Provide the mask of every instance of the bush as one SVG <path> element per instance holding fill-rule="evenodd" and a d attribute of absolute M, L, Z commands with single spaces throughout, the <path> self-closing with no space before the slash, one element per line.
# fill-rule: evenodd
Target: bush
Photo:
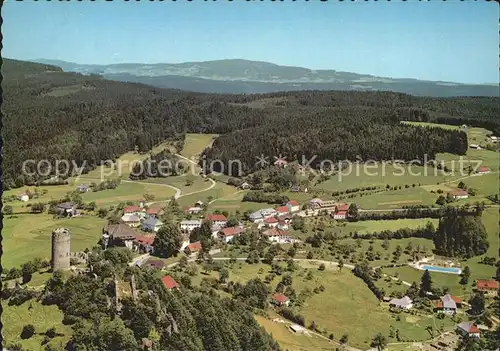
<path fill-rule="evenodd" d="M 53 338 L 56 336 L 56 329 L 57 328 L 53 327 L 49 329 L 48 329 L 45 334 L 47 337 L 52 339 Z"/>
<path fill-rule="evenodd" d="M 22 339 L 27 339 L 31 338 L 34 334 L 35 333 L 35 329 L 33 325 L 32 324 L 28 324 L 24 326 L 20 335 Z"/>
<path fill-rule="evenodd" d="M 327 268 L 325 266 L 322 262 L 322 264 L 320 264 L 318 270 L 323 271 Z"/>

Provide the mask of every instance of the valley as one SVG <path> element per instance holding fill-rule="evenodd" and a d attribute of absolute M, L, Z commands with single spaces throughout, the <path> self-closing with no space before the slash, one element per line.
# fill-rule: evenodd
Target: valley
<path fill-rule="evenodd" d="M 156 345 L 191 345 L 193 350 L 215 349 L 226 329 L 229 345 L 261 345 L 261 350 L 370 350 L 378 345 L 389 350 L 421 350 L 447 334 L 458 343 L 457 325 L 468 320 L 481 326 L 485 342 L 492 342 L 498 323 L 494 318 L 497 295 L 482 296 L 480 282 L 498 280 L 499 170 L 498 144 L 492 141 L 499 128 L 492 97 L 482 105 L 466 97 L 458 113 L 450 102 L 390 93 L 328 92 L 280 93 L 285 106 L 268 95 L 208 95 L 158 89 L 58 71 L 42 90 L 80 85 L 96 88 L 49 95 L 33 88 L 48 77 L 44 66 L 41 71 L 26 79 L 27 89 L 35 89 L 37 97 L 16 110 L 12 109 L 24 96 L 22 90 L 6 94 L 5 163 L 3 202 L 2 285 L 9 291 L 2 297 L 3 317 L 17 321 L 4 324 L 4 346 L 35 350 L 47 345 L 59 351 L 69 342 L 73 347 L 110 345 L 86 338 L 89 333 L 119 336 L 122 349 L 136 350 L 144 338 Z M 19 159 L 46 157 L 53 154 L 91 163 L 80 176 L 74 172 L 58 178 L 56 174 L 25 176 L 20 170 Z M 71 266 L 64 273 L 50 272 L 53 229 L 66 227 L 71 233 Z M 177 162 L 183 166 L 162 177 L 145 171 L 135 174 L 136 165 L 148 165 L 157 159 Z M 242 160 L 241 176 L 209 168 L 202 162 L 220 160 L 225 167 L 234 159 Z M 435 307 L 447 293 L 463 301 L 463 306 L 448 316 Z M 54 123 L 54 131 L 27 124 L 34 107 L 40 108 L 44 120 Z M 321 170 L 319 164 L 301 165 L 299 154 L 334 160 L 334 167 Z M 460 269 L 461 274 L 429 272 L 419 268 L 424 264 Z M 257 168 L 254 157 L 261 154 L 281 157 Z M 31 337 L 22 336 L 28 319 L 36 331 Z M 397 300 L 410 295 L 411 307 L 397 307 Z M 100 98 L 97 89 L 115 96 L 112 102 Z M 452 229 L 463 241 L 448 239 Z M 251 341 L 237 333 L 246 327 Z M 55 336 L 45 337 L 47 329 L 56 328 Z M 436 163 L 422 162 L 429 152 Z M 12 133 L 22 126 L 30 126 L 27 132 Z M 351 171 L 338 162 L 350 161 Z M 456 224 L 442 224 L 450 217 Z M 108 167 L 97 161 L 110 160 Z"/>

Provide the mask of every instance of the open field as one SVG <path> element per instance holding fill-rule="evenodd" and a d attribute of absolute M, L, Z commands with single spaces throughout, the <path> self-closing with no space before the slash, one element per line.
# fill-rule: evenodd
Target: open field
<path fill-rule="evenodd" d="M 402 208 L 403 206 L 418 205 L 430 205 L 434 204 L 437 198 L 437 194 L 432 194 L 419 186 L 414 188 L 410 187 L 411 188 L 392 191 L 383 192 L 350 199 L 349 201 L 354 202 L 362 208 L 365 209 L 387 209 Z"/>
<path fill-rule="evenodd" d="M 337 175 L 332 175 L 330 179 L 322 183 L 318 184 L 315 188 L 331 191 L 338 191 L 369 186 L 376 186 L 385 187 L 388 183 L 390 186 L 419 185 L 433 184 L 450 180 L 457 178 L 457 176 L 446 176 L 440 171 L 429 166 L 405 165 L 395 165 L 384 163 L 378 163 L 373 165 L 367 165 L 365 169 L 363 165 L 354 165 L 351 171 L 348 169 Z"/>
<path fill-rule="evenodd" d="M 71 327 L 62 324 L 63 314 L 56 305 L 46 306 L 34 300 L 31 300 L 19 306 L 8 306 L 7 300 L 2 302 L 2 319 L 3 323 L 2 334 L 5 343 L 20 343 L 25 350 L 40 350 L 45 347 L 40 345 L 43 340 L 45 332 L 52 327 L 56 327 L 56 333 L 64 335 L 57 336 L 49 343 L 55 346 L 60 344 L 64 347 L 70 338 L 72 331 Z M 32 324 L 35 328 L 35 334 L 29 339 L 24 340 L 19 336 L 25 324 Z"/>
<path fill-rule="evenodd" d="M 345 332 L 349 335 L 350 344 L 364 349 L 368 348 L 371 339 L 378 331 L 387 335 L 391 324 L 395 329 L 399 329 L 401 337 L 405 339 L 424 340 L 430 337 L 425 329 L 426 325 L 434 325 L 434 323 L 443 323 L 446 327 L 451 323 L 447 320 L 435 321 L 433 317 L 417 316 L 402 316 L 401 321 L 397 321 L 388 311 L 386 306 L 382 305 L 369 290 L 363 282 L 346 269 L 341 272 L 329 270 L 321 271 L 310 269 L 313 274 L 313 279 L 309 280 L 305 279 L 307 269 L 300 269 L 292 274 L 293 280 L 292 286 L 298 294 L 306 288 L 313 289 L 321 285 L 325 286 L 325 291 L 313 295 L 305 301 L 304 305 L 299 308 L 299 313 L 305 317 L 307 326 L 313 321 L 318 325 L 321 330 L 326 329 L 328 333 L 332 332 L 338 340 Z M 263 279 L 270 270 L 270 266 L 263 264 L 250 265 L 239 261 L 230 271 L 229 279 L 237 282 L 244 283 L 250 279 L 257 277 Z M 273 290 L 281 279 L 278 275 L 270 285 Z M 204 275 L 200 274 L 193 278 L 193 283 L 198 283 Z M 210 276 L 217 277 L 217 273 L 211 272 Z"/>
<path fill-rule="evenodd" d="M 106 221 L 94 216 L 84 216 L 67 219 L 53 219 L 52 215 L 44 214 L 27 214 L 4 217 L 4 227 L 2 232 L 3 238 L 3 249 L 2 264 L 4 268 L 9 268 L 20 265 L 37 257 L 50 259 L 51 235 L 53 229 L 60 227 L 64 227 L 71 230 L 71 251 L 81 251 L 88 247 L 90 248 L 96 244 L 101 234 L 101 231 Z"/>
<path fill-rule="evenodd" d="M 315 350 L 319 351 L 334 350 L 335 345 L 327 340 L 313 334 L 308 335 L 302 334 L 297 334 L 290 330 L 287 324 L 279 323 L 257 315 L 254 317 L 260 325 L 269 333 L 272 335 L 275 340 L 279 343 L 281 347 L 290 351 L 304 351 Z M 279 319 L 283 317 L 275 317 Z"/>
<path fill-rule="evenodd" d="M 350 222 L 346 223 L 345 229 L 351 231 L 355 231 L 361 234 L 375 232 L 379 232 L 385 230 L 389 230 L 393 231 L 404 228 L 416 229 L 417 228 L 424 227 L 428 222 L 432 222 L 436 227 L 439 221 L 437 219 L 423 218 L 421 219 L 407 219 L 385 220 L 374 220 L 368 221 Z"/>
<path fill-rule="evenodd" d="M 83 202 L 95 202 L 99 206 L 104 206 L 115 205 L 121 202 L 133 201 L 136 202 L 142 199 L 144 194 L 153 194 L 156 200 L 165 200 L 169 199 L 175 194 L 175 190 L 169 187 L 148 183 L 149 181 L 143 182 L 132 182 L 124 181 L 119 184 L 117 188 L 94 192 L 91 191 L 81 194 Z M 40 196 L 36 199 L 32 199 L 27 202 L 16 201 L 5 203 L 13 207 L 14 212 L 29 212 L 29 207 L 26 207 L 27 204 L 31 204 L 39 202 L 48 202 L 52 200 L 59 200 L 65 197 L 67 193 L 75 190 L 78 185 L 54 185 L 52 186 L 43 186 L 37 187 L 38 191 L 47 190 L 46 194 Z M 3 196 L 16 195 L 27 190 L 34 191 L 35 187 L 23 187 L 25 188 L 6 191 Z M 196 188 L 196 183 L 202 183 L 202 181 L 193 183 L 192 187 Z M 183 177 L 184 183 L 187 178 Z"/>
<path fill-rule="evenodd" d="M 185 145 L 180 154 L 190 159 L 197 160 L 205 148 L 211 145 L 213 141 L 217 136 L 216 134 L 197 134 L 187 133 L 185 139 Z"/>

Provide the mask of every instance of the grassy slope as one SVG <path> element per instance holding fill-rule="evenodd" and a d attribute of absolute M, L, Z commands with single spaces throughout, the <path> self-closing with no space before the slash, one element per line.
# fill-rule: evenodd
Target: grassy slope
<path fill-rule="evenodd" d="M 471 270 L 471 274 L 468 285 L 464 286 L 459 284 L 460 277 L 458 275 L 442 273 L 432 272 L 431 275 L 434 285 L 442 288 L 447 287 L 450 289 L 451 293 L 466 297 L 470 294 L 473 286 L 473 282 L 478 279 L 492 279 L 495 273 L 495 267 L 477 263 L 481 257 L 474 257 L 460 263 L 463 266 L 469 266 Z M 490 208 L 485 211 L 483 215 L 483 219 L 488 235 L 490 246 L 486 256 L 497 257 L 499 247 L 499 243 L 498 234 L 499 236 L 498 222 L 500 218 L 497 208 Z M 400 279 L 410 282 L 417 281 L 419 283 L 423 272 L 409 267 L 403 267 L 401 268 L 390 268 L 384 269 L 385 273 L 393 275 L 399 273 Z"/>
<path fill-rule="evenodd" d="M 380 331 L 387 335 L 390 325 L 400 330 L 400 335 L 404 338 L 419 340 L 424 340 L 428 338 L 428 334 L 425 330 L 425 326 L 434 324 L 433 318 L 421 317 L 414 317 L 415 320 L 407 320 L 396 321 L 388 312 L 386 307 L 382 306 L 361 280 L 345 269 L 341 272 L 328 270 L 322 272 L 315 269 L 311 270 L 314 276 L 312 280 L 305 280 L 305 268 L 293 273 L 293 286 L 297 293 L 308 286 L 311 290 L 320 285 L 325 285 L 325 291 L 314 295 L 306 301 L 299 311 L 306 319 L 307 324 L 313 321 L 322 329 L 326 328 L 328 333 L 332 332 L 338 339 L 346 332 L 349 336 L 349 340 L 353 346 L 367 348 L 371 337 Z M 229 279 L 237 282 L 244 283 L 250 279 L 257 277 L 263 279 L 269 271 L 270 267 L 264 264 L 249 265 L 245 263 L 237 263 L 230 272 Z M 193 284 L 198 284 L 205 275 L 199 274 L 193 278 Z M 278 275 L 270 285 L 273 290 L 281 279 Z M 271 332 L 276 329 L 274 323 L 268 331 Z M 209 274 L 214 277 L 218 276 L 214 271 Z M 442 323 L 448 326 L 450 322 L 446 320 Z M 259 269 L 263 269 L 263 273 L 258 273 Z"/>
<path fill-rule="evenodd" d="M 96 244 L 100 236 L 105 220 L 93 216 L 54 220 L 51 215 L 45 214 L 33 215 L 27 214 L 9 217 L 4 222 L 4 227 L 2 232 L 3 238 L 3 249 L 2 264 L 4 268 L 9 268 L 14 266 L 18 266 L 36 257 L 45 258 L 50 259 L 51 233 L 54 228 L 63 227 L 70 229 L 72 234 L 71 243 L 71 251 L 81 251 Z"/>
<path fill-rule="evenodd" d="M 67 342 L 71 334 L 71 327 L 62 324 L 63 314 L 56 306 L 45 306 L 35 300 L 31 300 L 19 306 L 8 306 L 7 302 L 2 300 L 2 305 L 3 309 L 2 314 L 3 325 L 2 334 L 5 343 L 21 343 L 24 349 L 35 350 L 40 350 L 44 348 L 40 345 L 44 338 L 44 334 L 50 327 L 56 327 L 56 333 L 65 334 L 62 336 L 56 336 L 50 343 L 56 345 L 60 343 L 64 346 Z M 20 339 L 20 334 L 24 325 L 29 323 L 35 326 L 35 334 L 32 338 L 25 340 Z M 32 307 L 30 310 L 30 304 Z"/>

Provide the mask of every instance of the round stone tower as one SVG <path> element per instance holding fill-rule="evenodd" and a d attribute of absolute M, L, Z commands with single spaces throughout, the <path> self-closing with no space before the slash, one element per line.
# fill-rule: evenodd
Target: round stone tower
<path fill-rule="evenodd" d="M 65 228 L 56 228 L 52 233 L 52 246 L 51 265 L 52 271 L 59 270 L 59 269 L 64 270 L 70 268 L 70 256 L 71 250 L 70 248 L 71 234 L 69 230 Z"/>

